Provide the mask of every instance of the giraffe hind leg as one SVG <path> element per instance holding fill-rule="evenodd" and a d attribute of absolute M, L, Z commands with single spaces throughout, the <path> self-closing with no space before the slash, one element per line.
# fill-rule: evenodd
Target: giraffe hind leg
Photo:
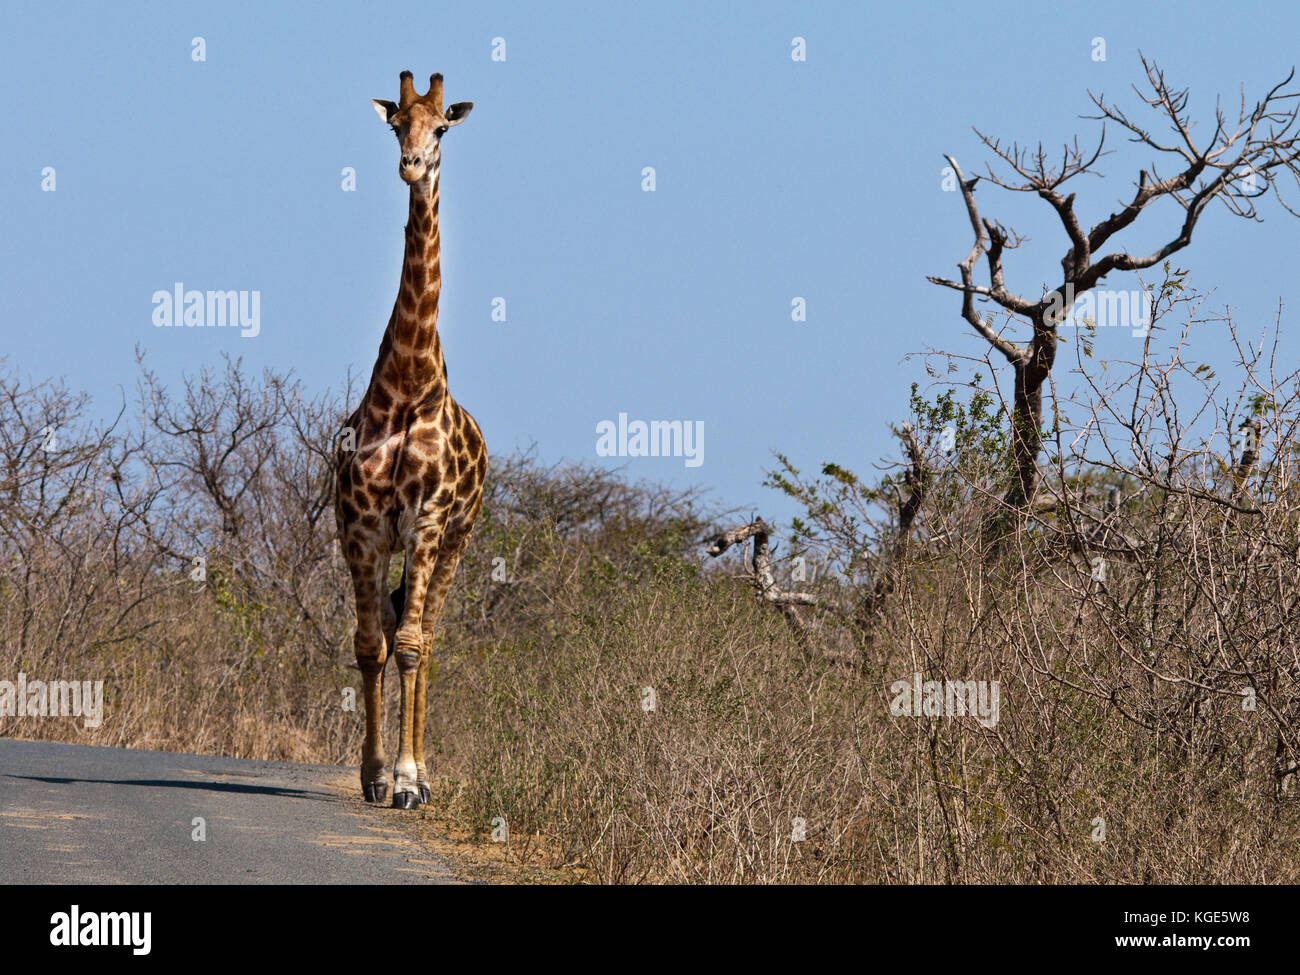
<path fill-rule="evenodd" d="M 383 707 L 383 675 L 391 644 L 385 631 L 388 627 L 386 602 L 383 598 L 382 575 L 379 567 L 359 555 L 349 558 L 349 568 L 353 579 L 357 618 L 354 646 L 357 662 L 363 677 L 363 695 L 365 711 L 365 738 L 360 775 L 363 794 L 368 802 L 382 802 L 387 795 L 386 761 L 382 739 Z"/>

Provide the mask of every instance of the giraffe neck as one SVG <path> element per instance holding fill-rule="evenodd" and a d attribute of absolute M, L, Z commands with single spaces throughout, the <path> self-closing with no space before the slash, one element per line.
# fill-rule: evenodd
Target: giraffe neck
<path fill-rule="evenodd" d="M 405 229 L 405 249 L 400 288 L 393 314 L 383 340 L 375 372 L 400 400 L 415 401 L 446 389 L 446 370 L 437 329 L 438 306 L 441 286 L 438 198 L 440 152 L 436 152 L 426 177 L 410 185 L 408 220 Z"/>

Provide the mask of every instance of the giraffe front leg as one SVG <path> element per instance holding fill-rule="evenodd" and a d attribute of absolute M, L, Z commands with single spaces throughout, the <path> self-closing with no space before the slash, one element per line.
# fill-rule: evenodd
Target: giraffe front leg
<path fill-rule="evenodd" d="M 416 703 L 414 723 L 414 743 L 420 801 L 425 804 L 431 801 L 432 791 L 423 751 L 425 722 L 427 717 L 427 686 L 429 663 L 435 643 L 435 626 L 447 597 L 458 566 L 469 541 L 470 529 L 457 526 L 454 522 L 444 534 L 442 547 L 438 554 L 426 591 L 422 619 L 424 657 L 418 672 L 416 688 Z"/>
<path fill-rule="evenodd" d="M 421 660 L 416 679 L 413 736 L 414 762 L 416 767 L 418 800 L 422 805 L 431 801 L 432 793 L 423 751 L 427 693 L 427 678 L 432 642 L 426 630 L 424 637 L 425 654 Z"/>
<path fill-rule="evenodd" d="M 422 649 L 413 648 L 403 642 L 402 629 L 399 625 L 396 657 L 401 684 L 400 703 L 400 743 L 394 770 L 394 789 L 392 805 L 396 808 L 412 809 L 421 802 L 420 781 L 421 777 L 415 756 L 415 717 L 419 696 L 420 672 L 426 658 Z"/>
<path fill-rule="evenodd" d="M 440 531 L 434 533 L 437 537 L 419 542 L 408 549 L 407 560 L 406 602 L 396 630 L 395 653 L 401 683 L 400 738 L 399 750 L 394 770 L 393 807 L 411 809 L 420 804 L 422 798 L 421 781 L 427 793 L 427 775 L 416 761 L 416 715 L 422 712 L 425 690 L 424 670 L 427 665 L 428 649 L 424 644 L 422 617 Z M 422 734 L 423 720 L 418 722 Z"/>

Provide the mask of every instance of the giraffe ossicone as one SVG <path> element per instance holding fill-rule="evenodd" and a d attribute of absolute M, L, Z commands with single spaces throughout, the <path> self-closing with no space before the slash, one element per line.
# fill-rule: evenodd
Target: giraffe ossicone
<path fill-rule="evenodd" d="M 399 747 L 393 773 L 393 806 L 407 810 L 429 800 L 431 792 L 423 751 L 428 665 L 437 620 L 470 537 L 480 507 L 487 464 L 486 444 L 476 421 L 451 397 L 436 323 L 441 284 L 438 206 L 441 139 L 447 130 L 467 118 L 473 103 L 456 103 L 444 108 L 442 75 L 434 74 L 427 94 L 417 95 L 410 71 L 401 73 L 399 102 L 372 99 L 372 105 L 397 136 L 400 148 L 399 177 L 411 187 L 399 292 L 364 396 L 343 427 L 350 433 L 335 446 L 336 516 L 340 544 L 352 578 L 357 618 L 354 647 L 364 684 L 365 737 L 361 767 L 362 792 L 367 801 L 382 802 L 388 794 L 387 764 L 382 739 L 384 674 L 388 657 L 395 657 L 401 686 Z M 399 551 L 405 555 L 402 583 L 392 594 L 386 590 L 390 558 Z"/>

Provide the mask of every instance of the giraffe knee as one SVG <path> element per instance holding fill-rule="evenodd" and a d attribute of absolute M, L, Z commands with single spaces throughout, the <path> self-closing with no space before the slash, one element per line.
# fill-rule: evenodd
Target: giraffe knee
<path fill-rule="evenodd" d="M 365 631 L 357 630 L 354 640 L 354 651 L 359 666 L 363 673 L 374 673 L 382 670 L 387 657 L 387 649 L 382 634 L 377 636 Z"/>
<path fill-rule="evenodd" d="M 403 627 L 398 629 L 396 636 L 394 652 L 398 665 L 399 671 L 405 672 L 417 669 L 424 652 L 423 645 L 423 635 L 420 628 Z"/>

